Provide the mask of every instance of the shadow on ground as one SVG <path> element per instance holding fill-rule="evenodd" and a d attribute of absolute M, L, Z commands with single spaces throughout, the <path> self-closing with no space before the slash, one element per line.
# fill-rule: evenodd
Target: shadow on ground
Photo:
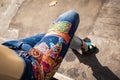
<path fill-rule="evenodd" d="M 93 75 L 96 79 L 97 80 L 120 80 L 107 66 L 102 66 L 100 62 L 98 60 L 96 56 L 96 55 L 99 51 L 99 49 L 97 49 L 95 53 L 91 54 L 87 54 L 83 55 L 81 54 L 77 51 L 73 49 L 72 50 L 74 54 L 75 52 L 75 54 L 79 60 L 80 63 L 84 63 L 84 64 L 89 66 L 92 70 L 93 71 Z"/>

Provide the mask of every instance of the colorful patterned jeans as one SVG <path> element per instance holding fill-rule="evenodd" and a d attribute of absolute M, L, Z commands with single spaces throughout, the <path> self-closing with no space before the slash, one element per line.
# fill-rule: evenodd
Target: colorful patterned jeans
<path fill-rule="evenodd" d="M 82 43 L 81 39 L 77 37 L 73 37 L 76 30 L 78 26 L 79 22 L 79 14 L 72 10 L 68 11 L 59 16 L 57 20 L 55 22 L 52 27 L 51 26 L 47 33 L 43 33 L 27 38 L 18 40 L 8 41 L 2 44 L 6 46 L 7 46 L 12 49 L 16 51 L 19 55 L 19 50 L 22 50 L 27 53 L 30 49 L 34 47 L 36 49 L 43 53 L 43 55 L 42 59 L 39 60 L 39 62 L 43 67 L 45 74 L 46 72 L 46 78 L 49 74 L 50 78 L 56 72 L 54 70 L 57 65 L 60 64 L 66 53 L 69 47 L 76 49 L 82 48 L 81 47 Z M 19 56 L 22 57 L 24 59 L 25 63 L 25 70 L 23 75 L 21 79 L 22 80 L 34 80 L 38 79 L 34 76 L 33 63 L 31 62 L 34 62 L 34 58 L 31 58 Z M 53 72 L 55 72 L 54 73 L 50 73 Z M 70 44 L 71 42 L 71 46 Z M 47 78 L 45 79 L 47 80 Z"/>

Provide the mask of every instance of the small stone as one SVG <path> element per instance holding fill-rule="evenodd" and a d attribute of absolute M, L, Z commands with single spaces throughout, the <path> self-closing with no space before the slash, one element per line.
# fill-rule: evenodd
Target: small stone
<path fill-rule="evenodd" d="M 51 7 L 56 5 L 58 3 L 56 2 L 58 1 L 54 0 L 50 2 L 49 5 Z"/>

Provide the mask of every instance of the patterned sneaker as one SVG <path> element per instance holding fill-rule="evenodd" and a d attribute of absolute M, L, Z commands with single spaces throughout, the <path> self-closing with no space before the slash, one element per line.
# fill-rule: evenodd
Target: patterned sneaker
<path fill-rule="evenodd" d="M 82 53 L 85 54 L 89 54 L 96 53 L 96 49 L 97 49 L 96 45 L 92 43 L 90 39 L 86 37 L 86 38 L 83 39 L 84 42 L 85 40 L 85 42 L 88 46 L 88 51 L 85 51 L 82 47 Z"/>

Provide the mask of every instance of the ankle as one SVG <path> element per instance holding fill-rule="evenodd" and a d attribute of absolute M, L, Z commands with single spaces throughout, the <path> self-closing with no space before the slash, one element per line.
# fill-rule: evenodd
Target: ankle
<path fill-rule="evenodd" d="M 87 46 L 86 42 L 82 41 L 82 47 L 81 47 L 84 51 L 88 51 L 88 44 Z"/>

